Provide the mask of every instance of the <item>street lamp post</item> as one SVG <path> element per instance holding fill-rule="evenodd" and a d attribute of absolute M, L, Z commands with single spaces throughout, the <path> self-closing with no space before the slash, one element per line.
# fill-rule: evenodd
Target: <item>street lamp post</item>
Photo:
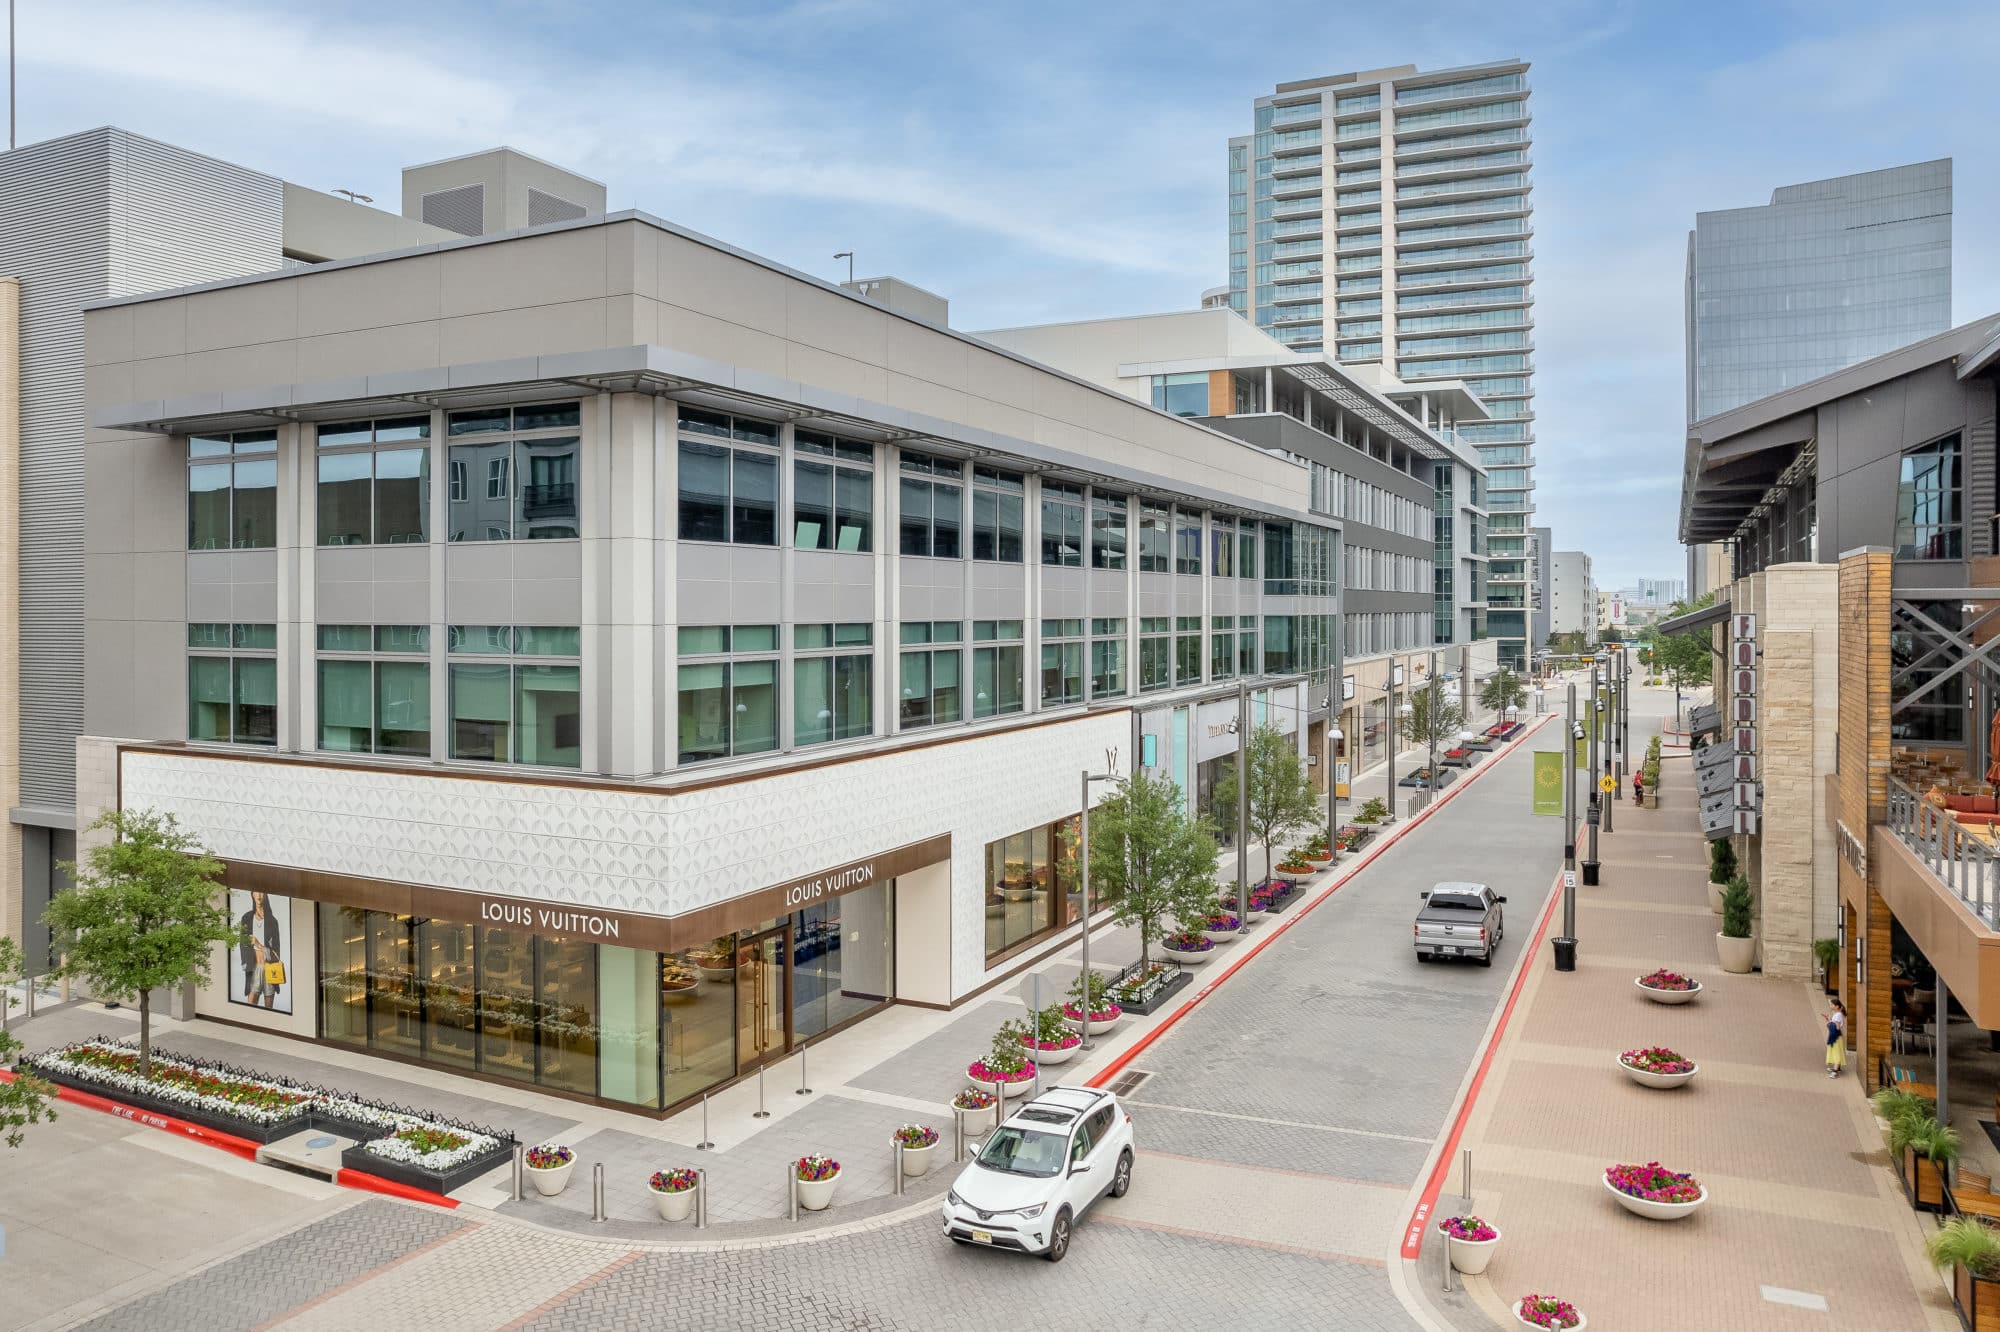
<path fill-rule="evenodd" d="M 1117 776 L 1117 750 L 1107 750 L 1107 772 L 1092 775 L 1087 769 L 1081 771 L 1081 794 L 1079 840 L 1080 902 L 1082 935 L 1081 958 L 1081 973 L 1084 978 L 1083 1021 L 1080 1048 L 1087 1052 L 1090 1048 L 1090 942 L 1091 920 L 1089 839 L 1090 788 L 1093 782 L 1115 780 Z"/>
<path fill-rule="evenodd" d="M 1587 808 L 1585 813 L 1589 842 L 1587 858 L 1581 864 L 1584 885 L 1595 886 L 1599 883 L 1598 829 L 1601 816 L 1599 795 L 1597 788 L 1599 734 L 1603 728 L 1602 702 L 1598 695 L 1597 665 L 1593 663 L 1589 697 L 1585 705 L 1590 721 L 1586 769 L 1590 782 Z"/>
<path fill-rule="evenodd" d="M 1433 649 L 1429 655 L 1426 691 L 1427 704 L 1425 717 L 1428 748 L 1428 762 L 1426 790 L 1426 805 L 1434 804 L 1440 787 L 1436 748 L 1436 738 L 1438 726 L 1438 711 L 1441 701 L 1441 684 L 1437 676 L 1437 653 Z"/>
<path fill-rule="evenodd" d="M 1564 918 L 1562 935 L 1553 941 L 1556 970 L 1572 972 L 1575 968 L 1574 910 L 1576 873 L 1576 801 L 1574 775 L 1574 745 L 1581 737 L 1581 729 L 1576 720 L 1576 690 L 1573 682 L 1568 686 L 1567 721 L 1563 732 L 1564 810 L 1564 875 L 1563 882 Z"/>
<path fill-rule="evenodd" d="M 1395 762 L 1398 744 L 1396 721 L 1397 714 L 1396 693 L 1396 673 L 1399 667 L 1391 661 L 1390 670 L 1390 682 L 1387 689 L 1386 712 L 1388 723 L 1387 752 L 1387 813 L 1383 825 L 1394 824 L 1396 817 L 1396 789 Z"/>
<path fill-rule="evenodd" d="M 1338 757 L 1340 747 L 1346 738 L 1342 729 L 1335 721 L 1330 721 L 1328 735 L 1329 745 L 1328 770 L 1326 774 L 1328 794 L 1328 814 L 1327 843 L 1330 863 L 1338 863 Z M 1337 718 L 1339 712 L 1335 710 L 1330 715 Z M 1329 708 L 1333 704 L 1330 697 Z"/>
<path fill-rule="evenodd" d="M 1603 792 L 1600 782 L 1600 798 L 1603 831 L 1607 834 L 1614 830 L 1613 797 L 1617 792 L 1617 782 L 1613 777 L 1614 759 L 1618 746 L 1618 730 L 1617 725 L 1618 699 L 1614 673 L 1608 661 L 1605 665 L 1605 680 L 1599 718 L 1600 726 L 1604 729 L 1602 771 L 1601 776 L 1612 779 L 1612 792 Z"/>
<path fill-rule="evenodd" d="M 1247 794 L 1250 778 L 1248 767 L 1248 747 L 1250 727 L 1249 710 L 1249 686 L 1247 678 L 1239 679 L 1237 725 L 1238 743 L 1237 766 L 1237 850 L 1236 869 L 1239 933 L 1249 933 L 1247 873 L 1246 866 L 1248 850 L 1247 834 L 1248 808 Z"/>

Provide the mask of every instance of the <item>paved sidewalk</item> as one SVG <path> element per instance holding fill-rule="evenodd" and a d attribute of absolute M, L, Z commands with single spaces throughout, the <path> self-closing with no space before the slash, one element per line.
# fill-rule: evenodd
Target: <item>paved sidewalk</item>
<path fill-rule="evenodd" d="M 1602 887 L 1577 890 L 1578 970 L 1558 975 L 1543 940 L 1461 1145 L 1472 1149 L 1475 1210 L 1504 1234 L 1487 1275 L 1465 1279 L 1456 1296 L 1437 1293 L 1434 1232 L 1426 1242 L 1422 1297 L 1457 1327 L 1513 1326 L 1510 1303 L 1529 1290 L 1557 1293 L 1575 1302 L 1595 1327 L 1700 1327 L 1706 1329 L 1950 1329 L 1958 1326 L 1938 1279 L 1921 1257 L 1927 1228 L 1902 1198 L 1856 1080 L 1824 1077 L 1819 1017 L 1825 998 L 1807 984 L 1720 972 L 1714 939 L 1720 921 L 1706 906 L 1707 848 L 1695 827 L 1692 770 L 1686 757 L 1669 757 L 1663 768 L 1663 809 L 1617 808 L 1615 833 L 1601 837 Z M 1696 1174 L 1711 1192 L 1702 1212 L 1675 1224 L 1641 1220 L 1616 1207 L 1600 1178 L 1610 1163 L 1654 1161 Z M 1637 1087 L 1614 1065 L 1619 1051 L 1664 1044 L 1699 1062 L 1701 1074 L 1686 1088 L 1665 1092 Z M 1664 1008 L 1635 993 L 1633 978 L 1662 965 L 1694 976 L 1706 991 L 1694 1004 Z M 1635 691 L 1634 748 L 1673 713 L 1671 690 Z"/>

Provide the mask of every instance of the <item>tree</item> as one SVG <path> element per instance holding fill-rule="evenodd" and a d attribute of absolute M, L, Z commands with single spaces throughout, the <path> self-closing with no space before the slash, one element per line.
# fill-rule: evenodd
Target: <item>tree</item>
<path fill-rule="evenodd" d="M 1705 629 L 1677 634 L 1662 634 L 1656 625 L 1651 631 L 1651 659 L 1676 689 L 1708 683 L 1712 673 L 1712 650 L 1709 631 Z M 1714 595 L 1710 593 L 1693 602 L 1678 601 L 1667 611 L 1668 618 L 1713 605 Z"/>
<path fill-rule="evenodd" d="M 1402 732 L 1405 739 L 1413 745 L 1429 745 L 1434 743 L 1447 749 L 1455 744 L 1465 721 L 1464 712 L 1442 679 L 1433 678 L 1426 686 L 1410 691 L 1411 714 L 1402 720 Z"/>
<path fill-rule="evenodd" d="M 1212 825 L 1183 813 L 1181 789 L 1170 778 L 1142 770 L 1119 782 L 1113 795 L 1090 811 L 1090 868 L 1094 881 L 1124 884 L 1124 894 L 1112 905 L 1115 922 L 1136 927 L 1141 939 L 1141 964 L 1150 963 L 1150 947 L 1161 935 L 1161 917 L 1184 918 L 1213 907 L 1217 897 L 1216 872 L 1218 853 Z"/>
<path fill-rule="evenodd" d="M 1481 686 L 1479 698 L 1481 706 L 1496 713 L 1502 713 L 1510 706 L 1518 708 L 1525 706 L 1527 699 L 1526 686 L 1516 673 L 1503 669 L 1490 678 Z"/>
<path fill-rule="evenodd" d="M 12 1082 L 0 1082 L 0 1127 L 5 1129 L 5 1141 L 10 1148 L 17 1148 L 23 1139 L 22 1128 L 46 1120 L 55 1120 L 56 1114 L 45 1104 L 53 1090 L 49 1084 L 17 1069 Z M 0 987 L 8 987 L 23 974 L 23 960 L 20 948 L 11 937 L 0 936 Z M 0 1026 L 0 1063 L 9 1063 L 22 1044 Z M 0 1003 L 10 1008 L 15 1002 L 11 992 L 0 992 Z"/>
<path fill-rule="evenodd" d="M 43 918 L 58 938 L 70 939 L 59 973 L 82 979 L 97 997 L 138 1003 L 140 1014 L 140 1077 L 150 1079 L 150 1007 L 152 990 L 207 981 L 213 945 L 237 939 L 224 904 L 219 880 L 224 868 L 168 815 L 142 811 L 109 811 L 90 825 L 89 831 L 109 831 L 113 839 L 92 847 L 82 860 L 61 865 L 72 877 L 75 887 L 55 896 Z"/>
<path fill-rule="evenodd" d="M 1254 730 L 1247 745 L 1250 777 L 1246 801 L 1248 825 L 1263 840 L 1266 858 L 1266 881 L 1272 876 L 1274 840 L 1317 821 L 1319 808 L 1294 739 L 1267 723 Z M 1231 764 L 1219 773 L 1214 787 L 1216 808 L 1232 820 L 1237 801 L 1235 765 Z"/>

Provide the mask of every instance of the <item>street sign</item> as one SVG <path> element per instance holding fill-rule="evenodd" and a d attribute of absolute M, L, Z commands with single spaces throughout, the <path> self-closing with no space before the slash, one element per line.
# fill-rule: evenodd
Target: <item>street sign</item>
<path fill-rule="evenodd" d="M 1567 890 L 1574 890 L 1577 885 L 1577 871 L 1566 869 L 1563 873 L 1563 887 Z"/>
<path fill-rule="evenodd" d="M 1607 775 L 1600 778 L 1599 784 L 1599 788 L 1602 792 L 1609 793 L 1614 793 L 1617 788 L 1617 781 L 1611 776 Z"/>

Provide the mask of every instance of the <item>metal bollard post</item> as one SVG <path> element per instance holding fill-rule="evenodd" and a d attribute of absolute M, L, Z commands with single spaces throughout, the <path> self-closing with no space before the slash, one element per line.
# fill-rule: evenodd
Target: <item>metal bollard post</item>
<path fill-rule="evenodd" d="M 597 1162 L 593 1168 L 593 1222 L 604 1222 L 607 1218 L 603 1162 Z"/>
<path fill-rule="evenodd" d="M 697 1229 L 705 1229 L 707 1225 L 706 1169 L 696 1169 L 695 1225 Z"/>
<path fill-rule="evenodd" d="M 709 1104 L 709 1094 L 704 1093 L 702 1099 L 702 1129 L 701 1140 L 696 1146 L 696 1150 L 711 1150 L 715 1145 L 709 1138 L 709 1120 L 708 1116 Z"/>
<path fill-rule="evenodd" d="M 758 1070 L 758 1108 L 753 1114 L 753 1118 L 762 1118 L 769 1117 L 770 1113 L 765 1107 L 765 1069 L 761 1066 Z"/>
<path fill-rule="evenodd" d="M 523 1198 L 525 1145 L 517 1141 L 513 1147 L 512 1156 L 511 1189 L 512 1201 L 519 1203 Z"/>
<path fill-rule="evenodd" d="M 1471 1149 L 1465 1148 L 1462 1154 L 1463 1191 L 1468 1211 L 1472 1209 L 1473 1204 L 1472 1185 L 1472 1156 Z"/>
<path fill-rule="evenodd" d="M 797 1187 L 798 1183 L 795 1164 L 788 1161 L 786 1165 L 787 1177 L 787 1188 L 789 1207 L 789 1219 L 795 1223 L 798 1218 L 798 1196 Z"/>
<path fill-rule="evenodd" d="M 954 1143 L 953 1164 L 961 1163 L 964 1157 L 965 1131 L 964 1110 L 954 1105 Z"/>
<path fill-rule="evenodd" d="M 996 1128 L 1006 1119 L 1005 1106 L 1005 1084 L 996 1079 L 994 1085 L 995 1104 L 994 1109 L 994 1123 Z"/>
<path fill-rule="evenodd" d="M 800 1085 L 795 1094 L 803 1096 L 812 1094 L 812 1090 L 807 1083 L 807 1052 L 803 1046 L 800 1050 Z"/>
<path fill-rule="evenodd" d="M 26 992 L 26 1018 L 32 1020 L 35 1015 L 36 987 L 35 979 L 31 976 L 24 975 L 23 979 Z"/>
<path fill-rule="evenodd" d="M 897 1197 L 904 1194 L 904 1170 L 903 1165 L 904 1145 L 899 1138 L 894 1144 L 894 1166 L 895 1176 L 893 1192 Z"/>

